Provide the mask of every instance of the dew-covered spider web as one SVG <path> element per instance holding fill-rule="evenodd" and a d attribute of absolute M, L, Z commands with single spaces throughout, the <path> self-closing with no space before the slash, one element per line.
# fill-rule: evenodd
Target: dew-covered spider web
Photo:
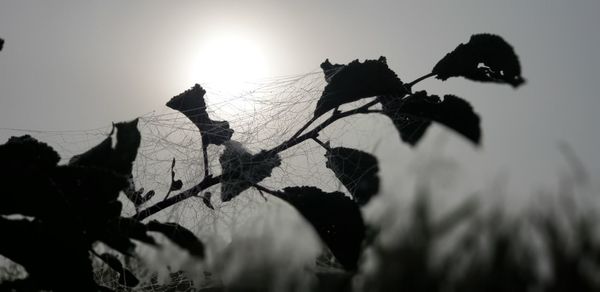
<path fill-rule="evenodd" d="M 205 84 L 201 84 L 207 92 L 205 97 L 209 114 L 212 120 L 226 120 L 235 131 L 231 139 L 238 142 L 251 153 L 257 153 L 263 149 L 270 149 L 287 140 L 307 122 L 312 118 L 314 109 L 326 83 L 320 70 L 304 74 L 265 79 L 252 83 L 252 89 L 234 96 Z M 144 194 L 153 189 L 155 196 L 137 209 L 125 196 L 121 196 L 124 206 L 124 216 L 130 216 L 166 198 L 171 182 L 171 163 L 175 158 L 175 178 L 183 181 L 183 191 L 202 181 L 204 170 L 201 137 L 197 127 L 184 115 L 165 106 L 154 111 L 139 116 L 138 128 L 143 137 L 133 169 L 133 175 L 137 190 L 144 187 Z M 203 193 L 168 208 L 152 216 L 151 219 L 178 222 L 195 232 L 210 247 L 221 247 L 239 232 L 244 234 L 250 222 L 257 222 L 255 214 L 283 206 L 278 199 L 250 188 L 229 202 L 220 202 L 220 183 L 204 191 L 212 193 L 211 202 L 214 209 L 209 208 L 202 200 Z M 273 170 L 273 174 L 259 184 L 274 191 L 289 186 L 309 185 L 318 187 L 326 191 L 345 190 L 331 171 L 325 167 L 324 149 L 314 141 L 308 140 L 280 153 L 281 165 Z M 108 120 L 106 126 L 93 129 L 45 131 L 22 129 L 0 128 L 0 136 L 5 138 L 27 134 L 52 146 L 61 155 L 62 163 L 98 144 L 111 132 L 112 126 Z M 349 136 L 370 134 L 361 131 L 353 117 L 338 121 L 323 132 L 320 140 L 331 141 L 333 146 L 342 146 Z M 219 158 L 225 146 L 208 145 L 208 167 L 213 176 L 221 173 Z M 352 141 L 354 145 L 363 144 L 365 151 L 374 146 L 374 139 Z M 295 213 L 288 205 L 283 210 L 274 212 Z M 314 123 L 313 127 L 328 117 L 324 116 Z M 272 221 L 259 216 L 258 222 Z M 302 234 L 301 229 L 296 228 L 297 235 Z M 357 106 L 354 102 L 347 108 L 353 108 Z M 303 241 L 314 242 L 314 237 Z M 165 95 L 165 104 L 171 97 Z M 174 191 L 169 196 L 175 195 L 181 191 Z M 300 246 L 303 240 L 296 240 Z M 298 224 L 293 219 L 291 225 Z M 312 231 L 306 229 L 309 235 Z"/>

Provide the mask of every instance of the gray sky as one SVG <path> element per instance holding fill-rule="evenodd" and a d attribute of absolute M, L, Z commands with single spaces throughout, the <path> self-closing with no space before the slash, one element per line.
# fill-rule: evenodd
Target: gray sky
<path fill-rule="evenodd" d="M 353 60 L 386 56 L 390 67 L 405 81 L 410 81 L 428 72 L 438 60 L 474 33 L 487 32 L 500 35 L 512 44 L 520 58 L 527 84 L 517 90 L 504 86 L 455 79 L 444 83 L 434 80 L 424 82 L 419 86 L 437 94 L 452 93 L 469 100 L 482 118 L 483 147 L 477 150 L 453 135 L 445 152 L 448 156 L 466 160 L 467 178 L 491 181 L 498 173 L 506 171 L 517 189 L 531 189 L 555 183 L 558 171 L 566 165 L 556 145 L 560 141 L 568 142 L 590 170 L 594 180 L 600 176 L 600 141 L 598 133 L 600 100 L 597 95 L 600 35 L 597 30 L 600 25 L 600 1 L 560 1 L 554 0 L 516 1 L 175 1 L 54 1 L 2 0 L 0 4 L 0 35 L 6 42 L 0 57 L 0 127 L 48 130 L 84 130 L 107 126 L 112 121 L 127 120 L 154 110 L 163 110 L 166 100 L 202 80 L 200 63 L 215 57 L 199 56 L 216 35 L 238 34 L 250 40 L 265 59 L 261 73 L 267 77 L 313 72 L 326 57 L 339 64 Z M 386 171 L 418 154 L 398 142 L 398 137 L 388 138 L 392 128 L 381 131 L 387 146 L 377 152 Z M 0 137 L 3 142 L 16 132 L 0 129 Z M 426 139 L 431 145 L 435 138 L 430 135 Z"/>

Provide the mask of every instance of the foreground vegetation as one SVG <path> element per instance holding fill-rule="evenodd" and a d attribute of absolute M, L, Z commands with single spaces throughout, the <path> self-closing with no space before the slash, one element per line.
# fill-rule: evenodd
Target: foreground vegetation
<path fill-rule="evenodd" d="M 4 187 L 0 207 L 0 230 L 7 236 L 0 243 L 0 253 L 24 271 L 25 277 L 16 276 L 0 283 L 0 289 L 10 291 L 110 291 L 119 290 L 306 291 L 593 291 L 598 290 L 595 221 L 596 214 L 580 208 L 577 199 L 566 197 L 561 208 L 510 219 L 495 209 L 485 212 L 475 202 L 469 202 L 441 216 L 432 216 L 427 189 L 420 188 L 412 207 L 400 221 L 397 209 L 385 209 L 379 222 L 368 222 L 363 217 L 365 206 L 380 200 L 378 160 L 367 152 L 335 145 L 337 141 L 321 141 L 320 132 L 337 121 L 359 114 L 381 114 L 391 119 L 404 143 L 415 147 L 433 123 L 441 124 L 477 146 L 481 140 L 480 117 L 466 100 L 452 95 L 436 96 L 412 88 L 422 80 L 432 77 L 442 80 L 457 77 L 518 87 L 524 83 L 518 58 L 509 44 L 497 35 L 477 34 L 441 59 L 430 72 L 406 84 L 389 68 L 385 57 L 342 65 L 325 61 L 321 65 L 327 83 L 310 119 L 287 139 L 274 147 L 253 153 L 232 139 L 234 132 L 227 121 L 217 121 L 210 118 L 204 98 L 206 91 L 198 84 L 169 101 L 166 106 L 186 116 L 198 129 L 202 144 L 203 174 L 192 186 L 185 186 L 175 173 L 176 159 L 172 160 L 168 192 L 162 197 L 141 188 L 131 173 L 141 141 L 138 120 L 114 124 L 111 133 L 101 143 L 60 165 L 60 155 L 52 147 L 29 136 L 13 137 L 0 147 L 0 160 L 3 164 L 0 181 Z M 266 199 L 296 210 L 303 219 L 303 225 L 297 225 L 282 248 L 269 244 L 281 240 L 275 234 L 287 228 L 279 218 L 258 239 L 234 240 L 216 253 L 192 232 L 176 222 L 148 221 L 149 217 L 191 198 L 201 199 L 207 209 L 213 209 L 213 186 L 223 203 L 235 200 L 246 190 L 256 190 Z M 286 186 L 276 189 L 262 184 L 282 162 L 281 153 L 302 143 L 316 143 L 324 149 L 327 167 L 344 187 L 343 191 L 327 192 L 313 186 Z M 304 256 L 295 257 L 285 249 L 285 244 L 292 246 L 306 226 L 317 235 L 325 250 L 316 252 L 307 244 Z M 220 172 L 210 167 L 208 148 L 223 145 L 219 156 Z M 145 252 L 164 259 L 162 269 L 142 261 Z M 135 207 L 135 214 L 127 217 L 123 211 L 125 199 Z M 170 250 L 176 252 L 166 256 L 159 253 Z"/>

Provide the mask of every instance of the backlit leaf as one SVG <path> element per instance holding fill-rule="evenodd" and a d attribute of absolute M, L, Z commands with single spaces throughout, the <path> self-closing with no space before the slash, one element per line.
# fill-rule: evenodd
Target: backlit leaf
<path fill-rule="evenodd" d="M 134 287 L 138 285 L 139 281 L 129 270 L 125 268 L 117 257 L 108 253 L 104 253 L 99 256 L 109 267 L 115 271 L 120 275 L 118 280 L 119 284 L 128 287 Z"/>
<path fill-rule="evenodd" d="M 226 147 L 219 160 L 222 168 L 221 183 L 221 198 L 224 202 L 228 201 L 237 196 L 242 192 L 254 184 L 258 183 L 264 179 L 270 176 L 273 169 L 281 164 L 281 160 L 279 156 L 266 151 L 262 151 L 256 154 L 249 153 L 239 142 L 234 141 L 230 141 L 225 144 Z"/>
<path fill-rule="evenodd" d="M 449 53 L 436 64 L 432 71 L 436 75 L 438 79 L 445 80 L 451 77 L 457 77 L 461 76 L 476 81 L 506 83 L 516 88 L 524 82 L 521 72 L 520 64 L 518 58 L 511 45 L 498 36 L 490 34 L 476 34 L 471 37 L 468 43 L 459 45 L 455 50 Z"/>
<path fill-rule="evenodd" d="M 96 146 L 89 150 L 79 155 L 74 156 L 70 161 L 68 165 L 79 166 L 90 166 L 108 169 L 128 178 L 131 173 L 133 163 L 136 157 L 141 140 L 141 135 L 137 128 L 138 118 L 129 122 L 118 123 L 114 125 L 117 130 L 116 136 L 117 140 L 114 149 L 112 146 L 112 133 L 104 140 Z"/>
<path fill-rule="evenodd" d="M 359 100 L 363 98 L 371 97 L 381 95 L 404 95 L 406 91 L 403 84 L 397 76 L 388 66 L 385 57 L 381 57 L 377 60 L 367 60 L 361 63 L 357 60 L 353 61 L 346 65 L 332 64 L 327 60 L 321 64 L 325 77 L 328 82 L 317 104 L 314 115 L 319 116 L 343 104 Z"/>
<path fill-rule="evenodd" d="M 347 269 L 352 270 L 356 268 L 361 249 L 361 245 L 365 235 L 365 227 L 363 219 L 357 204 L 340 192 L 327 193 L 315 187 L 305 187 L 289 187 L 284 189 L 276 194 L 279 197 L 292 205 L 315 229 L 323 241 L 329 248 L 341 264 Z"/>
<path fill-rule="evenodd" d="M 379 190 L 378 163 L 376 157 L 368 153 L 353 149 L 341 147 L 330 148 L 325 155 L 327 159 L 326 166 L 334 172 L 336 176 L 344 185 L 359 205 L 365 205 Z"/>
<path fill-rule="evenodd" d="M 147 225 L 149 231 L 153 231 L 161 233 L 174 243 L 184 249 L 188 250 L 191 255 L 202 258 L 205 256 L 204 245 L 192 232 L 178 224 L 169 222 L 167 223 L 162 223 L 155 220 L 151 220 Z"/>
<path fill-rule="evenodd" d="M 230 139 L 234 131 L 229 128 L 229 123 L 226 121 L 213 121 L 208 114 L 204 97 L 206 92 L 199 84 L 195 84 L 192 88 L 172 98 L 166 105 L 170 108 L 179 111 L 191 120 L 198 128 L 202 136 L 202 140 L 205 145 L 210 144 L 221 145 Z"/>
<path fill-rule="evenodd" d="M 411 145 L 415 145 L 424 134 L 427 128 L 432 121 L 439 123 L 457 132 L 475 144 L 479 144 L 481 136 L 480 119 L 468 102 L 458 97 L 451 95 L 445 95 L 442 101 L 439 96 L 433 95 L 429 96 L 425 91 L 419 91 L 403 99 L 388 97 L 381 97 L 383 113 L 392 119 L 400 134 L 402 139 Z"/>

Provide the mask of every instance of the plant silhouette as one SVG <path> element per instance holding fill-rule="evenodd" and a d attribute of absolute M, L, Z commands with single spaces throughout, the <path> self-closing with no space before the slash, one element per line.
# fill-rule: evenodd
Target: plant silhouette
<path fill-rule="evenodd" d="M 155 192 L 136 188 L 131 172 L 139 148 L 141 136 L 137 128 L 138 120 L 114 124 L 112 133 L 96 146 L 72 159 L 65 165 L 58 165 L 60 157 L 51 147 L 28 136 L 14 137 L 0 147 L 0 160 L 3 165 L 0 181 L 4 187 L 0 205 L 0 231 L 11 236 L 0 241 L 0 253 L 23 266 L 30 275 L 25 280 L 1 283 L 0 287 L 21 290 L 87 291 L 110 290 L 94 282 L 90 256 L 95 256 L 120 274 L 119 284 L 133 287 L 139 282 L 134 274 L 126 269 L 119 258 L 109 253 L 97 254 L 92 247 L 97 242 L 102 242 L 124 257 L 133 256 L 136 240 L 152 245 L 159 245 L 149 232 L 158 232 L 194 256 L 202 259 L 205 255 L 204 245 L 193 233 L 174 222 L 143 221 L 157 212 L 201 194 L 205 205 L 212 209 L 211 194 L 205 191 L 210 187 L 221 184 L 221 201 L 233 200 L 247 189 L 254 188 L 285 201 L 295 208 L 314 229 L 342 266 L 351 272 L 357 270 L 367 231 L 360 209 L 379 192 L 378 159 L 369 153 L 345 147 L 332 147 L 319 140 L 319 132 L 337 121 L 357 114 L 383 114 L 391 119 L 403 141 L 414 147 L 432 123 L 438 123 L 458 133 L 475 145 L 481 144 L 480 118 L 467 101 L 453 95 L 435 96 L 422 91 L 412 92 L 413 85 L 430 76 L 445 80 L 451 77 L 464 77 L 475 81 L 502 83 L 517 87 L 523 83 L 518 59 L 511 46 L 498 36 L 478 33 L 468 43 L 460 45 L 436 64 L 431 72 L 412 82 L 406 84 L 389 68 L 385 57 L 361 62 L 356 60 L 344 65 L 325 60 L 321 65 L 327 83 L 314 111 L 314 116 L 286 140 L 271 149 L 264 149 L 253 155 L 238 142 L 231 140 L 234 131 L 227 122 L 210 119 L 204 97 L 206 91 L 198 84 L 167 102 L 167 106 L 182 113 L 196 126 L 202 139 L 205 175 L 194 185 L 185 188 L 181 180 L 176 179 L 174 169 L 176 161 L 172 161 L 169 193 L 161 200 L 154 202 Z M 326 165 L 345 187 L 352 199 L 341 192 L 328 193 L 313 186 L 286 187 L 281 190 L 272 190 L 259 184 L 281 165 L 281 152 L 307 141 L 319 143 L 326 149 Z M 216 176 L 209 170 L 207 149 L 210 144 L 226 146 L 219 160 L 223 171 Z M 135 205 L 137 213 L 130 218 L 122 217 L 122 203 L 117 199 L 121 191 Z M 56 262 L 60 262 L 69 270 L 55 269 Z M 24 219 L 12 219 L 7 215 L 24 215 Z M 356 107 L 343 111 L 338 108 L 343 105 Z"/>

